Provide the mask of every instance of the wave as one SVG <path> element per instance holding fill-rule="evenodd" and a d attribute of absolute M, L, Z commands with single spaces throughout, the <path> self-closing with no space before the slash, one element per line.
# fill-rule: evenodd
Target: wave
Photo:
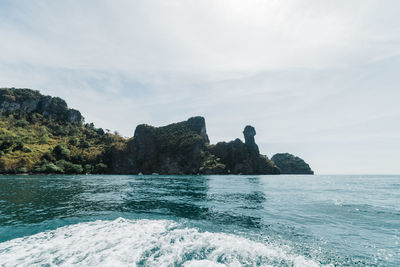
<path fill-rule="evenodd" d="M 162 220 L 131 220 L 120 218 L 112 221 L 95 221 L 66 226 L 37 234 L 0 243 L 0 266 L 41 266 L 45 265 L 68 266 L 72 265 L 87 266 L 187 266 L 270 266 L 284 265 L 295 266 L 320 266 L 317 262 L 300 255 L 292 253 L 290 247 L 255 241 L 237 235 L 224 233 L 201 232 L 195 228 L 188 228 L 174 221 Z"/>

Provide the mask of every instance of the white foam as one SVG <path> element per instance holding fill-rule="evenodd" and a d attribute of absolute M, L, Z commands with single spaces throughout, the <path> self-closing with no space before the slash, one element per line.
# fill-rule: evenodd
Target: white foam
<path fill-rule="evenodd" d="M 47 265 L 69 266 L 73 265 L 86 266 L 135 266 L 139 265 L 154 266 L 182 265 L 187 267 L 202 266 L 270 266 L 274 265 L 309 266 L 319 266 L 316 262 L 299 255 L 291 254 L 287 248 L 253 241 L 236 235 L 221 233 L 200 232 L 194 228 L 186 228 L 175 222 L 164 220 L 128 220 L 120 218 L 113 221 L 97 221 L 67 226 L 26 237 L 0 243 L 0 266 L 40 266 Z"/>

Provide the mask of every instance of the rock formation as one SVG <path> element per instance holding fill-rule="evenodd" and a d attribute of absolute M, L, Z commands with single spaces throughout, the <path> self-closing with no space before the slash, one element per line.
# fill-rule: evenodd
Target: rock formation
<path fill-rule="evenodd" d="M 168 174 L 195 174 L 199 173 L 212 174 L 279 174 L 279 169 L 265 156 L 259 154 L 259 151 L 254 139 L 255 133 L 255 129 L 251 126 L 246 126 L 244 133 L 246 142 L 244 143 L 239 139 L 228 143 L 222 142 L 215 145 L 210 145 L 206 129 L 205 121 L 203 117 L 193 117 L 186 121 L 169 125 L 162 127 L 154 127 L 147 125 L 141 125 L 137 126 L 133 139 L 129 141 L 124 151 L 113 151 L 113 162 L 114 170 L 123 173 L 138 173 L 149 174 L 153 173 Z"/>
<path fill-rule="evenodd" d="M 69 109 L 65 101 L 58 97 L 44 96 L 37 91 L 28 89 L 0 88 L 0 142 L 0 173 L 32 172 L 37 173 L 93 173 L 150 174 L 154 173 L 165 174 L 279 174 L 280 170 L 284 173 L 313 173 L 308 165 L 300 159 L 289 154 L 278 155 L 274 156 L 275 163 L 260 153 L 255 141 L 256 129 L 249 125 L 243 129 L 244 142 L 239 139 L 229 142 L 222 142 L 212 145 L 207 134 L 205 121 L 204 117 L 193 117 L 185 121 L 161 127 L 155 127 L 144 124 L 137 126 L 133 137 L 128 139 L 96 127 L 91 123 L 83 124 L 83 117 L 78 110 Z"/>
<path fill-rule="evenodd" d="M 45 96 L 38 91 L 27 89 L 0 88 L 0 108 L 3 114 L 23 114 L 28 115 L 34 113 L 40 114 L 47 118 L 64 121 L 72 123 L 82 123 L 83 118 L 80 112 L 76 110 L 68 108 L 66 102 L 62 99 L 57 97 Z"/>
<path fill-rule="evenodd" d="M 243 132 L 245 140 L 245 143 L 250 150 L 253 154 L 259 154 L 259 149 L 256 143 L 255 144 L 255 139 L 254 137 L 256 134 L 255 128 L 253 126 L 247 125 L 249 126 L 246 126 Z"/>
<path fill-rule="evenodd" d="M 238 174 L 279 174 L 279 170 L 275 164 L 265 156 L 259 154 L 259 149 L 253 137 L 257 134 L 253 126 L 246 126 L 243 132 L 245 140 L 245 144 L 239 139 L 237 139 L 228 143 L 224 142 L 220 142 L 215 145 L 210 147 L 210 152 L 221 160 L 221 163 L 225 164 L 227 173 Z"/>
<path fill-rule="evenodd" d="M 193 117 L 186 121 L 172 124 L 162 127 L 155 127 L 143 124 L 136 127 L 133 139 L 128 142 L 126 150 L 113 153 L 113 165 L 115 170 L 124 173 L 138 173 L 149 174 L 153 173 L 168 174 L 194 174 L 198 173 L 202 163 L 202 156 L 209 141 L 206 131 L 205 121 L 203 117 Z"/>
<path fill-rule="evenodd" d="M 287 153 L 279 153 L 274 155 L 271 159 L 279 168 L 281 172 L 281 174 L 314 174 L 309 165 L 302 159 L 291 154 Z"/>

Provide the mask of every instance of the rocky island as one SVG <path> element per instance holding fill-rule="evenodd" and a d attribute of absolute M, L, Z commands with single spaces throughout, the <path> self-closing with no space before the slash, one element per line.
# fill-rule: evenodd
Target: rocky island
<path fill-rule="evenodd" d="M 274 155 L 271 159 L 279 168 L 281 174 L 314 174 L 309 165 L 302 159 L 291 154 L 287 153 L 279 153 Z"/>
<path fill-rule="evenodd" d="M 133 138 L 124 138 L 115 133 L 111 133 L 100 128 L 96 128 L 92 123 L 84 123 L 84 119 L 80 112 L 73 109 L 69 109 L 65 101 L 57 97 L 45 96 L 38 91 L 28 89 L 0 88 L 0 173 L 79 173 L 150 174 L 154 173 L 163 174 L 276 174 L 285 173 L 312 174 L 311 168 L 305 162 L 296 157 L 293 164 L 288 164 L 279 153 L 270 159 L 266 156 L 261 154 L 255 141 L 256 129 L 250 125 L 246 126 L 243 131 L 244 141 L 237 139 L 233 141 L 211 144 L 206 129 L 205 119 L 201 117 L 193 117 L 185 121 L 161 127 L 155 127 L 144 124 L 136 126 Z"/>

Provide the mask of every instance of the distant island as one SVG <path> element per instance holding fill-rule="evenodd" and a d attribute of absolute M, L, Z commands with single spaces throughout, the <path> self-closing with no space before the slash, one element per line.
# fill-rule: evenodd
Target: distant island
<path fill-rule="evenodd" d="M 288 153 L 274 155 L 271 159 L 261 154 L 255 141 L 256 129 L 249 125 L 243 129 L 244 141 L 237 139 L 233 141 L 210 144 L 206 129 L 205 119 L 201 117 L 193 117 L 185 121 L 161 127 L 154 127 L 146 124 L 138 125 L 132 138 L 123 138 L 117 133 L 95 127 L 93 123 L 84 123 L 84 119 L 80 112 L 69 108 L 62 98 L 41 95 L 39 91 L 28 89 L 0 88 L 0 173 L 6 174 L 27 173 L 52 173 L 79 174 L 83 173 L 112 174 L 270 174 L 314 174 L 305 161 Z"/>

